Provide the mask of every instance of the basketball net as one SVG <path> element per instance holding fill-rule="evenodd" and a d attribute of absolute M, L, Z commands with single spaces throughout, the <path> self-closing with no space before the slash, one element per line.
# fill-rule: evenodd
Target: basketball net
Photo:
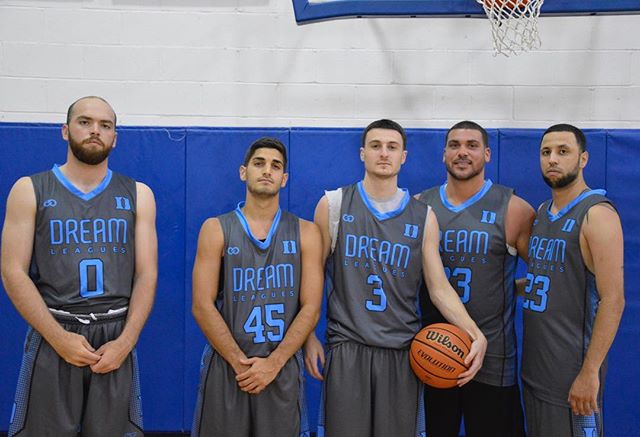
<path fill-rule="evenodd" d="M 543 0 L 475 0 L 481 3 L 490 22 L 494 45 L 494 55 L 501 54 L 508 57 L 511 53 L 515 55 L 540 47 L 541 43 L 538 31 L 538 19 Z"/>

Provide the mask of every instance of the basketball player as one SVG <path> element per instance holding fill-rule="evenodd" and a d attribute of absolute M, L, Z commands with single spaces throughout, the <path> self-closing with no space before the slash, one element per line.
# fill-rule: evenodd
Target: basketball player
<path fill-rule="evenodd" d="M 437 216 L 441 232 L 440 255 L 451 285 L 458 293 L 468 312 L 487 338 L 488 346 L 482 367 L 473 380 L 464 386 L 445 390 L 425 386 L 427 433 L 428 437 L 458 437 L 462 415 L 464 416 L 465 436 L 515 437 L 524 435 L 524 422 L 517 377 L 515 328 L 514 330 L 515 288 L 514 278 L 517 256 L 527 259 L 527 246 L 535 213 L 528 203 L 514 194 L 512 189 L 485 180 L 485 164 L 489 162 L 491 155 L 486 130 L 473 121 L 463 121 L 454 125 L 447 133 L 443 156 L 443 161 L 447 170 L 447 180 L 445 184 L 428 189 L 419 195 L 419 199 L 432 207 Z M 422 311 L 425 326 L 444 321 L 442 315 L 431 305 L 427 304 Z"/>
<path fill-rule="evenodd" d="M 251 145 L 240 168 L 240 179 L 246 183 L 246 199 L 234 211 L 205 221 L 201 229 L 193 274 L 193 315 L 210 343 L 205 347 L 201 367 L 201 380 L 192 436 L 277 437 L 309 436 L 302 386 L 303 370 L 301 346 L 318 321 L 322 294 L 321 236 L 317 226 L 280 209 L 279 192 L 287 183 L 287 156 L 285 146 L 275 138 L 261 138 Z"/>
<path fill-rule="evenodd" d="M 8 435 L 23 437 L 75 437 L 79 431 L 84 437 L 143 436 L 136 352 L 134 347 L 153 304 L 157 277 L 157 241 L 155 227 L 155 202 L 151 190 L 145 185 L 109 170 L 108 157 L 116 142 L 116 116 L 110 105 L 100 97 L 83 97 L 69 107 L 66 124 L 62 125 L 62 136 L 69 143 L 66 164 L 17 181 L 9 194 L 2 237 L 2 276 L 5 289 L 16 308 L 29 324 L 15 402 Z"/>
<path fill-rule="evenodd" d="M 390 120 L 377 120 L 364 130 L 360 156 L 365 168 L 364 180 L 325 194 L 319 202 L 314 215 L 323 235 L 324 256 L 328 256 L 327 331 L 328 354 L 324 374 L 323 401 L 318 436 L 413 437 L 424 432 L 421 384 L 410 369 L 408 349 L 412 338 L 421 327 L 417 304 L 421 281 L 426 278 L 433 300 L 449 321 L 467 331 L 474 341 L 466 362 L 472 366 L 462 374 L 459 384 L 465 384 L 474 377 L 481 365 L 486 347 L 486 340 L 466 311 L 445 277 L 438 251 L 439 230 L 436 218 L 429 208 L 397 186 L 398 173 L 407 156 L 405 131 L 401 126 Z M 313 334 L 305 346 L 307 367 L 312 376 L 321 379 L 317 361 L 324 363 L 324 350 Z"/>
<path fill-rule="evenodd" d="M 623 237 L 619 216 L 603 190 L 592 190 L 585 183 L 583 171 L 589 159 L 584 132 L 568 123 L 551 126 L 544 134 L 540 148 L 540 162 L 543 179 L 551 188 L 552 198 L 539 207 L 529 243 L 529 264 L 524 304 L 524 329 L 522 375 L 528 437 L 568 436 L 581 437 L 603 436 L 602 419 L 602 399 L 607 354 L 618 328 L 624 306 L 623 269 Z"/>

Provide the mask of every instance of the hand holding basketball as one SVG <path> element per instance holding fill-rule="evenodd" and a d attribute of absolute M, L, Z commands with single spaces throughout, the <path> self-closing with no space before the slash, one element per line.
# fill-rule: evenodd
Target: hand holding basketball
<path fill-rule="evenodd" d="M 453 325 L 444 323 L 436 323 L 423 328 L 414 338 L 411 345 L 410 359 L 411 367 L 420 380 L 429 385 L 436 388 L 451 388 L 457 384 L 459 375 L 470 368 L 466 360 L 471 351 L 472 342 L 468 335 L 459 328 Z"/>
<path fill-rule="evenodd" d="M 487 341 L 483 334 L 478 329 L 479 335 L 472 343 L 470 352 L 464 362 L 469 366 L 468 370 L 459 375 L 458 386 L 462 386 L 464 385 L 473 379 L 482 366 L 487 347 Z"/>
<path fill-rule="evenodd" d="M 443 323 L 436 323 L 423 328 L 414 338 L 411 345 L 410 356 L 410 363 L 413 370 L 420 380 L 429 385 L 436 388 L 450 388 L 456 385 L 461 386 L 472 380 L 481 368 L 487 346 L 486 338 L 478 331 L 478 337 L 472 341 L 467 333 L 454 325 Z"/>

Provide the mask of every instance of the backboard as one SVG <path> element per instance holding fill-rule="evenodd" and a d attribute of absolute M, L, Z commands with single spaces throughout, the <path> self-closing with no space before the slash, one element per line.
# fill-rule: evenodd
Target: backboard
<path fill-rule="evenodd" d="M 340 18 L 355 17 L 400 16 L 412 17 L 416 16 L 439 17 L 465 16 L 470 17 L 486 17 L 482 7 L 476 0 L 293 0 L 296 21 L 300 24 L 316 21 Z M 541 10 L 541 15 L 590 15 L 640 13 L 640 0 L 546 0 Z"/>

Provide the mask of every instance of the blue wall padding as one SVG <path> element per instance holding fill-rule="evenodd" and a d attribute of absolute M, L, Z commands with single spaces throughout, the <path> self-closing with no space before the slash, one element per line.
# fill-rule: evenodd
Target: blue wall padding
<path fill-rule="evenodd" d="M 363 167 L 359 157 L 361 129 L 319 128 L 162 128 L 124 127 L 119 129 L 118 143 L 110 162 L 111 167 L 149 185 L 154 191 L 157 204 L 157 222 L 159 242 L 159 277 L 156 304 L 138 345 L 141 368 L 145 428 L 154 431 L 177 431 L 190 429 L 196 397 L 200 359 L 205 340 L 191 315 L 191 276 L 199 229 L 205 219 L 231 210 L 244 198 L 245 188 L 238 176 L 238 169 L 249 144 L 261 136 L 275 136 L 287 145 L 289 153 L 289 184 L 281 193 L 282 206 L 311 221 L 315 206 L 325 189 L 333 189 L 362 179 Z M 636 363 L 639 336 L 640 300 L 636 292 L 640 279 L 640 210 L 640 191 L 637 185 L 640 180 L 640 150 L 637 146 L 640 130 L 586 130 L 590 157 L 585 176 L 591 188 L 606 188 L 622 217 L 625 234 L 625 279 L 627 304 L 620 331 L 611 351 L 605 403 L 607 436 L 637 435 L 633 405 L 640 401 L 640 385 Z M 0 123 L 0 213 L 4 219 L 5 198 L 17 178 L 50 168 L 55 163 L 64 163 L 67 144 L 61 139 L 59 126 L 35 124 Z M 495 182 L 515 187 L 517 194 L 536 207 L 549 196 L 549 190 L 540 177 L 538 150 L 542 129 L 493 129 L 489 131 L 492 157 L 485 173 Z M 446 178 L 442 155 L 446 129 L 409 129 L 408 134 L 408 158 L 398 181 L 414 194 L 430 186 L 441 184 Z M 21 356 L 26 325 L 4 293 L 0 293 L 0 329 L 4 336 L 0 353 L 0 430 L 7 430 Z M 308 377 L 307 393 L 311 422 L 315 426 L 321 385 Z M 316 331 L 323 339 L 326 324 L 322 318 Z"/>
<path fill-rule="evenodd" d="M 637 408 L 640 400 L 640 373 L 638 363 L 640 328 L 640 299 L 638 293 L 640 282 L 640 168 L 638 162 L 640 155 L 638 131 L 614 130 L 607 133 L 607 159 L 606 178 L 608 192 L 622 218 L 623 229 L 625 240 L 625 291 L 626 305 L 621 326 L 609 355 L 609 370 L 605 394 L 605 406 L 609 427 L 608 436 L 639 436 Z"/>
<path fill-rule="evenodd" d="M 174 388 L 184 385 L 183 375 L 184 361 L 178 358 L 184 356 L 185 346 L 183 329 L 184 319 L 182 311 L 176 311 L 185 305 L 184 293 L 185 201 L 184 190 L 186 175 L 186 131 L 182 129 L 130 129 L 121 129 L 110 166 L 152 187 L 156 200 L 159 252 L 159 271 L 157 296 L 152 314 L 139 342 L 139 351 L 142 383 L 144 387 L 145 425 L 150 429 L 172 429 L 182 421 L 182 391 Z"/>
<path fill-rule="evenodd" d="M 13 125 L 5 127 L 0 123 L 0 196 L 2 200 L 0 204 L 0 215 L 4 224 L 6 200 L 9 192 L 14 183 L 19 177 L 51 168 L 54 163 L 63 163 L 66 155 L 66 146 L 60 136 L 60 126 L 30 126 Z M 2 339 L 0 351 L 0 429 L 6 431 L 8 427 L 18 375 L 27 325 L 12 305 L 3 289 L 0 295 L 0 333 Z"/>

